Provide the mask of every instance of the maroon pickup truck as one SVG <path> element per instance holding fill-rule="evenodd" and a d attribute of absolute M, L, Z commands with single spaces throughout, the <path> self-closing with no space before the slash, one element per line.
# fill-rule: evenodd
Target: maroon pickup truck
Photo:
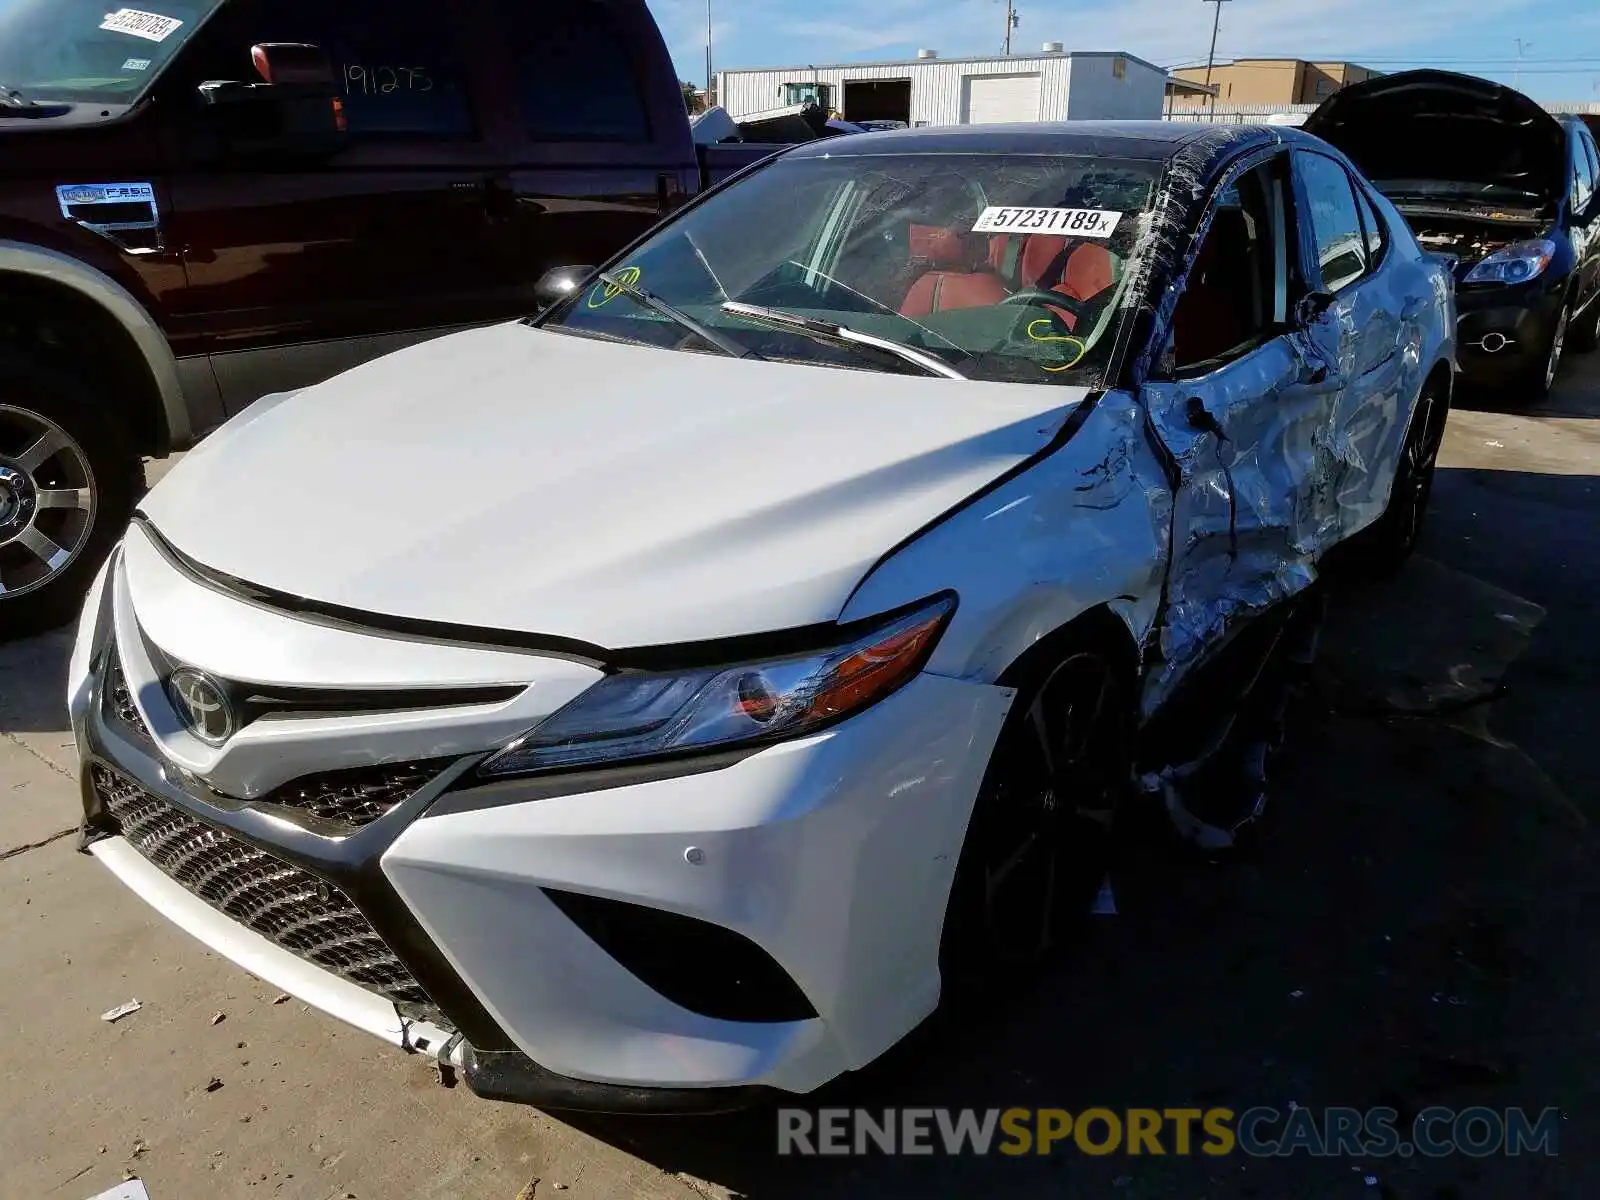
<path fill-rule="evenodd" d="M 261 395 L 308 385 L 372 357 L 451 329 L 520 316 L 537 308 L 536 281 L 556 264 L 602 262 L 707 183 L 776 150 L 771 144 L 695 148 L 671 59 L 644 0 L 138 0 L 138 9 L 98 0 L 0 0 L 0 638 L 67 621 L 138 496 L 140 459 L 181 449 Z M 274 480 L 260 480 L 261 504 L 272 505 Z"/>

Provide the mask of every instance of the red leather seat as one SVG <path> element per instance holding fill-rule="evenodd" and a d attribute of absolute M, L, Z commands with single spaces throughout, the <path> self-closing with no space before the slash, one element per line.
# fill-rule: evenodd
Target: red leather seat
<path fill-rule="evenodd" d="M 1189 272 L 1188 280 L 1173 316 L 1173 351 L 1177 365 L 1184 366 L 1213 359 L 1244 343 L 1258 325 L 1248 310 L 1251 301 L 1252 263 L 1256 261 L 1254 236 L 1248 217 L 1238 209 L 1226 208 L 1219 210 Z"/>
<path fill-rule="evenodd" d="M 996 305 L 1010 295 L 1000 278 L 990 269 L 991 239 L 949 228 L 911 225 L 908 238 L 910 254 L 913 260 L 925 261 L 930 266 L 910 287 L 899 309 L 902 315 L 915 318 L 946 310 Z"/>
<path fill-rule="evenodd" d="M 1104 291 L 1115 283 L 1114 260 L 1109 250 L 1096 242 L 1077 241 L 1058 235 L 1031 235 L 1025 241 L 1019 259 L 1019 286 L 1057 291 L 1074 299 L 1085 300 Z M 1063 309 L 1054 309 L 1068 329 L 1075 327 L 1075 318 Z"/>

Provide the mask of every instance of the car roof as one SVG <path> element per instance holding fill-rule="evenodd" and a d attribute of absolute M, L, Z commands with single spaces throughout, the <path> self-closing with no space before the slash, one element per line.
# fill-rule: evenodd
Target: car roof
<path fill-rule="evenodd" d="M 1189 149 L 1205 160 L 1237 152 L 1257 142 L 1264 144 L 1311 139 L 1289 127 L 1221 125 L 1162 121 L 1079 121 L 936 127 L 876 132 L 804 144 L 784 156 L 806 158 L 931 153 L 970 154 L 1040 154 L 1118 158 L 1164 162 Z"/>

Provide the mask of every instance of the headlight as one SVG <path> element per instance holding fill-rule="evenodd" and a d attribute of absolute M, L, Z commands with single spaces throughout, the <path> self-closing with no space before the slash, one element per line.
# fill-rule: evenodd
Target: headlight
<path fill-rule="evenodd" d="M 625 671 L 606 677 L 491 757 L 480 768 L 480 774 L 493 777 L 728 748 L 795 737 L 857 712 L 886 697 L 913 676 L 927 660 L 956 607 L 955 597 L 944 595 L 902 616 L 877 624 L 834 647 L 810 653 L 728 666 L 661 673 Z"/>
<path fill-rule="evenodd" d="M 1556 248 L 1554 243 L 1546 239 L 1535 239 L 1509 245 L 1494 252 L 1474 266 L 1466 277 L 1464 283 L 1487 283 L 1514 284 L 1528 281 L 1541 274 L 1553 258 Z"/>

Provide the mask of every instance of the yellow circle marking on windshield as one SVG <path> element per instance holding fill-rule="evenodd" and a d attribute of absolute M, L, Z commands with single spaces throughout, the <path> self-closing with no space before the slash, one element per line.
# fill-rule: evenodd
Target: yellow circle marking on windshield
<path fill-rule="evenodd" d="M 1049 317 L 1029 322 L 1026 332 L 1030 339 L 1037 342 L 1063 342 L 1071 345 L 1063 351 L 1070 355 L 1070 361 L 1054 366 L 1041 366 L 1046 372 L 1058 372 L 1068 370 L 1077 365 L 1087 353 L 1087 344 L 1080 338 L 1064 334 L 1040 333 L 1035 330 L 1040 326 L 1053 328 L 1053 322 Z"/>
<path fill-rule="evenodd" d="M 595 285 L 587 300 L 587 306 L 592 309 L 597 309 L 609 303 L 625 290 L 616 284 L 602 282 Z M 625 285 L 636 285 L 643 274 L 638 267 L 629 266 L 615 273 L 615 278 Z"/>

